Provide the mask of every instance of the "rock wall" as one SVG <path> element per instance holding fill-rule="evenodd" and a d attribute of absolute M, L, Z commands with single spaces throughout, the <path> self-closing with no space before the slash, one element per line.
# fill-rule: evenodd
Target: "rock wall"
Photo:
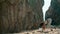
<path fill-rule="evenodd" d="M 46 20 L 48 18 L 52 18 L 53 21 L 52 21 L 51 25 L 59 26 L 60 24 L 60 0 L 52 0 L 51 3 L 51 5 L 49 9 L 46 13 Z"/>
<path fill-rule="evenodd" d="M 43 21 L 42 14 L 42 12 L 43 0 L 0 0 L 0 32 L 3 33 L 14 33 L 15 31 L 15 33 L 27 30 L 31 30 L 37 28 L 39 28 L 39 24 Z"/>

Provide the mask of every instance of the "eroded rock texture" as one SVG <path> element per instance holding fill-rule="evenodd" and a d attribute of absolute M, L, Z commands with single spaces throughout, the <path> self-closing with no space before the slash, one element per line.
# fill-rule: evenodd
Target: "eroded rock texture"
<path fill-rule="evenodd" d="M 30 30 L 34 28 L 39 28 L 39 24 L 43 21 L 42 18 L 42 10 L 43 0 L 0 0 L 0 32 L 3 33 L 5 32 L 6 34 L 7 32 L 10 33 L 19 32 L 27 30 Z"/>
<path fill-rule="evenodd" d="M 52 20 L 52 25 L 58 26 L 59 24 L 60 26 L 60 0 L 52 0 L 51 3 L 51 5 L 49 9 L 46 13 L 46 20 L 48 18 L 52 18 L 53 22 Z"/>

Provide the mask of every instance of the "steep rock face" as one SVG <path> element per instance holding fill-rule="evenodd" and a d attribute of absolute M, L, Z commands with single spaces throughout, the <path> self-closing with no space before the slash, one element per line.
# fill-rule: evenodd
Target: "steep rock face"
<path fill-rule="evenodd" d="M 52 0 L 51 3 L 51 5 L 49 9 L 46 13 L 46 20 L 48 18 L 52 18 L 52 25 L 58 26 L 59 24 L 60 26 L 60 0 Z"/>
<path fill-rule="evenodd" d="M 0 32 L 4 33 L 5 31 L 5 33 L 10 32 L 8 33 L 20 32 L 26 30 L 30 30 L 34 28 L 39 28 L 39 24 L 43 21 L 42 18 L 42 12 L 43 0 L 1 0 L 0 3 Z"/>

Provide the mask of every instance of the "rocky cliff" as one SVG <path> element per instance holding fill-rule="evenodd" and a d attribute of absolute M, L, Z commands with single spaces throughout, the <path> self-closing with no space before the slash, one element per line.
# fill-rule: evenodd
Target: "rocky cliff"
<path fill-rule="evenodd" d="M 23 31 L 27 30 L 31 30 L 37 28 L 39 28 L 39 24 L 43 21 L 42 16 L 42 12 L 43 0 L 0 0 L 0 32 L 4 33 L 8 33 L 6 32 L 11 33 L 12 33 L 16 32 L 14 33 Z"/>
<path fill-rule="evenodd" d="M 48 18 L 52 18 L 52 23 L 50 24 L 57 26 L 59 26 L 60 24 L 60 0 L 52 0 L 51 3 L 51 5 L 49 9 L 46 13 L 46 20 Z"/>

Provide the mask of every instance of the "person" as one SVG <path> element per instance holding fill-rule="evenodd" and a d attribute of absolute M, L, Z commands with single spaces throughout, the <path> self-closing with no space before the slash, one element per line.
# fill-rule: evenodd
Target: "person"
<path fill-rule="evenodd" d="M 42 30 L 45 30 L 46 27 L 45 23 L 43 23 L 42 28 Z"/>
<path fill-rule="evenodd" d="M 42 31 L 45 30 L 46 26 L 46 24 L 44 22 L 40 24 L 40 26 L 42 29 Z"/>
<path fill-rule="evenodd" d="M 47 24 L 46 27 L 51 27 L 52 20 L 53 19 L 49 18 L 44 22 Z"/>

